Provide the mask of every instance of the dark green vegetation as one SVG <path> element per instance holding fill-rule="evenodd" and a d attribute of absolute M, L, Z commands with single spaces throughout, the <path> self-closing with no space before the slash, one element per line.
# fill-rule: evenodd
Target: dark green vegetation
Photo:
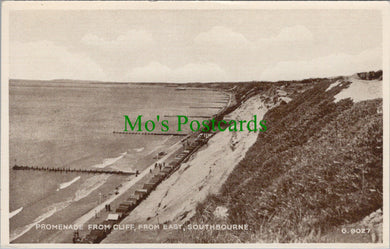
<path fill-rule="evenodd" d="M 263 119 L 267 120 L 267 132 L 259 134 L 258 139 L 231 174 L 218 195 L 209 196 L 202 204 L 198 205 L 196 215 L 192 218 L 191 223 L 204 224 L 248 224 L 251 229 L 250 233 L 237 231 L 213 231 L 181 232 L 171 237 L 170 242 L 199 243 L 277 242 L 320 242 L 320 235 L 332 230 L 339 225 L 357 222 L 372 212 L 383 206 L 382 192 L 382 140 L 383 136 L 382 99 L 378 99 L 354 103 L 348 98 L 334 104 L 334 96 L 350 84 L 347 80 L 326 92 L 330 84 L 343 78 L 311 80 L 297 84 L 286 85 L 286 91 L 293 92 L 293 100 L 287 104 L 282 104 L 268 111 Z M 222 220 L 217 218 L 212 214 L 218 205 L 228 207 L 228 219 Z M 238 96 L 238 102 L 244 97 L 245 88 Z M 305 92 L 299 93 L 298 85 Z M 263 90 L 272 91 L 272 87 Z"/>

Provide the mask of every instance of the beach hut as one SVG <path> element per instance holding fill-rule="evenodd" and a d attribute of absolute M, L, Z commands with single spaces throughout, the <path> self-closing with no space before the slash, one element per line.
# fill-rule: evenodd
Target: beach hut
<path fill-rule="evenodd" d="M 118 208 L 125 211 L 125 212 L 128 211 L 131 205 L 129 204 L 120 204 Z"/>
<path fill-rule="evenodd" d="M 166 173 L 170 173 L 173 169 L 173 167 L 164 167 L 162 171 L 162 172 Z"/>
<path fill-rule="evenodd" d="M 148 190 L 144 189 L 139 189 L 135 191 L 135 193 L 138 197 L 138 199 L 142 199 L 148 194 Z"/>
<path fill-rule="evenodd" d="M 138 202 L 136 201 L 138 201 L 138 197 L 135 195 L 130 195 L 128 199 L 127 197 L 127 201 L 133 202 L 132 201 Z"/>
<path fill-rule="evenodd" d="M 133 201 L 137 202 L 138 201 L 138 197 L 135 195 L 130 195 L 128 199 L 127 197 L 127 201 Z"/>
<path fill-rule="evenodd" d="M 149 184 L 153 184 L 154 188 L 155 187 L 160 183 L 159 179 L 152 178 L 149 182 Z"/>
<path fill-rule="evenodd" d="M 152 182 L 156 184 L 160 183 L 162 179 L 162 177 L 158 175 L 154 175 L 152 179 L 151 178 L 151 182 Z"/>
<path fill-rule="evenodd" d="M 129 201 L 125 201 L 120 204 L 121 205 L 127 205 L 127 206 L 131 205 L 131 202 Z"/>
<path fill-rule="evenodd" d="M 149 192 L 154 189 L 155 185 L 156 184 L 150 183 L 146 183 L 143 185 L 143 189 L 145 189 L 149 191 Z"/>
<path fill-rule="evenodd" d="M 115 212 L 121 215 L 119 216 L 122 217 L 122 215 L 126 213 L 128 210 L 128 208 L 126 207 L 118 207 L 115 211 Z"/>
<path fill-rule="evenodd" d="M 173 160 L 170 164 L 170 165 L 175 166 L 178 164 L 179 160 Z"/>
<path fill-rule="evenodd" d="M 109 214 L 108 215 L 108 216 L 106 220 L 109 221 L 116 221 L 120 219 L 120 214 L 118 213 L 111 213 Z"/>
<path fill-rule="evenodd" d="M 165 167 L 162 171 L 162 172 L 167 174 L 170 173 L 170 169 L 166 168 Z"/>
<path fill-rule="evenodd" d="M 131 204 L 129 208 L 130 210 L 134 208 L 136 206 L 137 202 L 137 200 L 131 199 L 133 200 L 129 200 L 129 201 Z"/>
<path fill-rule="evenodd" d="M 164 172 L 160 172 L 158 175 L 162 178 L 160 179 L 164 179 L 165 178 L 167 174 Z"/>

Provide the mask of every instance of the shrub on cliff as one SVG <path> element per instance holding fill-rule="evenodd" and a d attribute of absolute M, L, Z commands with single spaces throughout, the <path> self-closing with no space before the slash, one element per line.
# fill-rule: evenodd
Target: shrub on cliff
<path fill-rule="evenodd" d="M 334 96 L 351 83 L 346 81 L 329 90 L 325 91 L 335 80 L 322 80 L 313 87 L 298 95 L 290 103 L 271 109 L 264 117 L 269 127 L 266 133 L 261 133 L 255 143 L 229 177 L 218 195 L 209 197 L 198 209 L 191 222 L 204 223 L 216 223 L 220 222 L 211 215 L 216 206 L 222 204 L 229 209 L 228 222 L 232 224 L 248 224 L 253 229 L 249 232 L 225 231 L 182 233 L 179 237 L 179 241 L 196 242 L 289 242 L 300 241 L 314 231 L 318 234 L 337 225 L 357 221 L 382 206 L 382 139 L 383 135 L 382 124 L 382 114 L 376 111 L 383 104 L 381 99 L 353 103 L 350 98 L 334 103 Z"/>

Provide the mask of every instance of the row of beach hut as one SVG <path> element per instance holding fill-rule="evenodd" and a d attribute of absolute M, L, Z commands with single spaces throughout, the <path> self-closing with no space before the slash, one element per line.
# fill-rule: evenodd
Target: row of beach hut
<path fill-rule="evenodd" d="M 109 214 L 107 219 L 102 223 L 100 227 L 104 227 L 106 229 L 97 229 L 91 230 L 90 234 L 87 235 L 85 239 L 79 240 L 75 243 L 100 243 L 111 231 L 114 225 L 120 223 L 125 217 L 129 215 L 131 211 L 135 209 L 161 182 L 168 177 L 179 168 L 180 164 L 186 160 L 199 148 L 206 143 L 210 137 L 210 135 L 200 135 L 195 141 L 195 142 L 186 147 L 186 149 L 176 156 L 174 160 L 168 165 L 163 167 L 162 170 L 155 174 L 153 176 L 150 180 L 143 184 L 142 188 L 138 189 L 123 202 L 119 204 L 114 213 Z"/>

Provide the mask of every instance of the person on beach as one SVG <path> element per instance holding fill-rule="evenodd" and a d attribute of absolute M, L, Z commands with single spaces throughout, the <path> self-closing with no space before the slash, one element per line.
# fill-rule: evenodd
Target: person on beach
<path fill-rule="evenodd" d="M 157 168 L 157 163 L 155 163 L 155 168 Z"/>

